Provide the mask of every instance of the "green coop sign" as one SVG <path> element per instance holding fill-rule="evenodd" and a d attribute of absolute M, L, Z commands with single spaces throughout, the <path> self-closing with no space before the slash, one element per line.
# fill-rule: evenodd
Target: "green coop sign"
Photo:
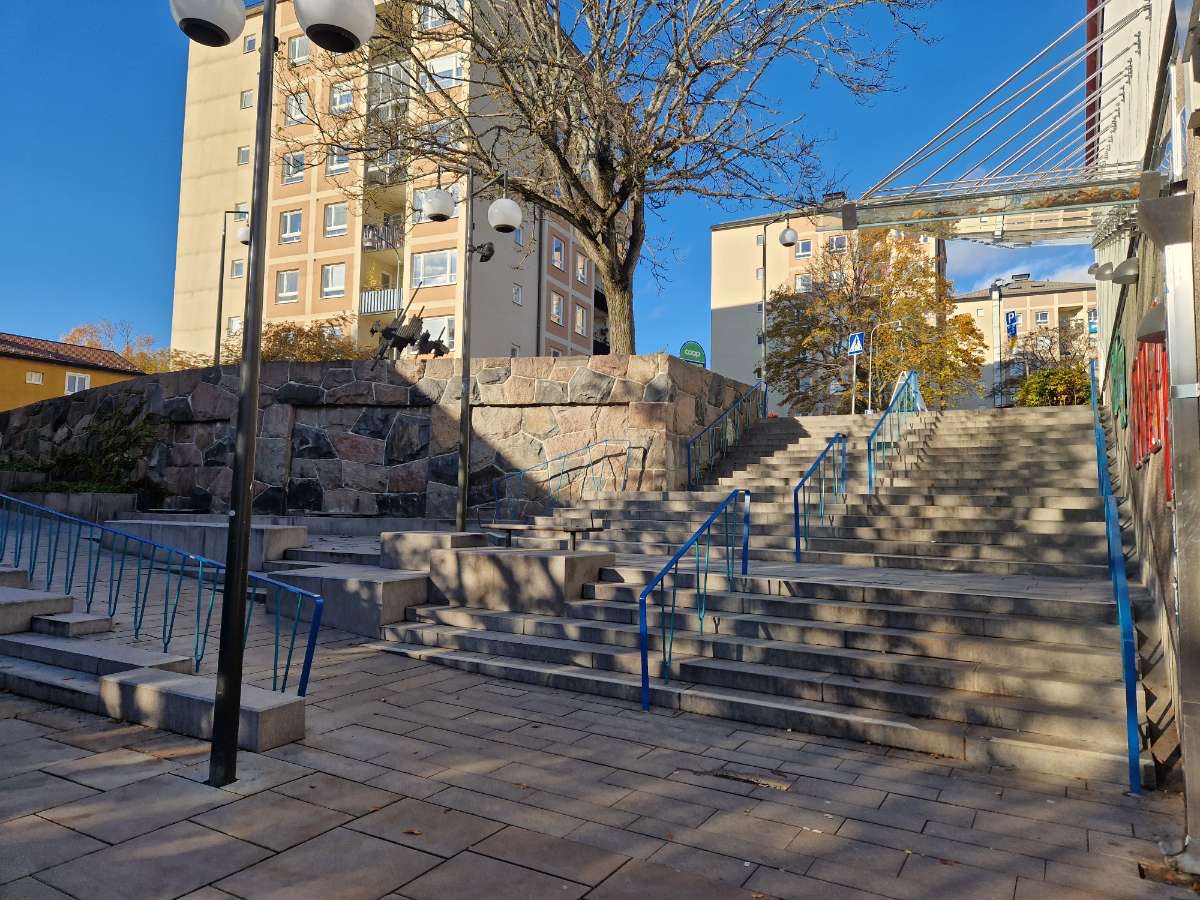
<path fill-rule="evenodd" d="M 682 360 L 702 367 L 706 366 L 706 355 L 704 349 L 700 343 L 696 341 L 690 340 L 683 343 L 680 349 L 679 356 Z"/>

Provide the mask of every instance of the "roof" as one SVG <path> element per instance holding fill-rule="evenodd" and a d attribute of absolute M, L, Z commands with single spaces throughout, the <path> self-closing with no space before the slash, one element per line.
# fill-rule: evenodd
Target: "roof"
<path fill-rule="evenodd" d="M 0 355 L 39 360 L 86 368 L 115 371 L 138 375 L 144 374 L 125 358 L 114 351 L 0 332 Z"/>
<path fill-rule="evenodd" d="M 1036 279 L 1004 282 L 1000 286 L 1005 297 L 1012 297 L 1086 290 L 1094 290 L 1096 285 L 1089 283 L 1034 280 Z M 990 299 L 990 287 L 981 290 L 959 295 L 954 298 L 956 302 Z"/>

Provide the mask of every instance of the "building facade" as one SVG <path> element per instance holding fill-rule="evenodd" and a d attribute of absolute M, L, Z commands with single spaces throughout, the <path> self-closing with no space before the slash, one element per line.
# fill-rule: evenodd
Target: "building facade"
<path fill-rule="evenodd" d="M 88 389 L 118 382 L 144 374 L 131 363 L 113 351 L 0 332 L 0 411 L 16 408 L 42 400 L 69 395 Z"/>
<path fill-rule="evenodd" d="M 420 211 L 421 191 L 439 182 L 431 170 L 402 172 L 352 154 L 296 149 L 319 143 L 313 105 L 324 105 L 322 112 L 357 110 L 359 114 L 404 114 L 403 96 L 376 89 L 369 76 L 336 82 L 316 61 L 289 2 L 283 0 L 278 14 L 279 66 L 286 67 L 287 79 L 276 78 L 268 203 L 264 323 L 287 321 L 312 323 L 340 317 L 360 344 L 374 345 L 372 332 L 390 323 L 400 308 L 424 315 L 426 329 L 457 352 L 457 325 L 462 319 L 466 267 L 471 265 L 472 354 L 481 356 L 584 355 L 607 352 L 607 305 L 593 268 L 569 225 L 527 207 L 523 227 L 510 235 L 492 234 L 485 224 L 489 198 L 474 199 L 475 245 L 491 240 L 496 252 L 486 263 L 469 253 L 462 202 L 447 222 L 429 221 Z M 260 13 L 252 7 L 243 37 L 225 48 L 190 44 L 171 348 L 194 353 L 211 353 L 218 328 L 225 339 L 240 333 L 245 304 L 248 250 L 234 236 L 250 208 L 252 178 Z M 469 103 L 469 53 L 447 64 L 454 102 Z M 220 265 L 222 223 L 229 221 L 224 267 Z M 224 303 L 217 323 L 218 282 L 224 283 Z M 443 176 L 440 186 L 466 193 Z"/>
<path fill-rule="evenodd" d="M 1096 289 L 1094 284 L 1034 280 L 1027 274 L 1018 274 L 997 282 L 988 289 L 961 295 L 956 298 L 957 313 L 970 315 L 983 335 L 986 345 L 982 376 L 982 393 L 963 396 L 955 405 L 962 408 L 1010 405 L 1015 401 L 1010 391 L 1003 394 L 1000 389 L 1002 369 L 1008 361 L 1010 371 L 1015 352 L 1025 338 L 1036 332 L 1039 337 L 1051 334 L 1047 329 L 1057 332 L 1058 340 L 1052 348 L 1055 352 L 1072 342 L 1086 339 L 1093 343 L 1098 329 Z M 1008 313 L 1015 315 L 1015 339 L 1008 336 Z"/>

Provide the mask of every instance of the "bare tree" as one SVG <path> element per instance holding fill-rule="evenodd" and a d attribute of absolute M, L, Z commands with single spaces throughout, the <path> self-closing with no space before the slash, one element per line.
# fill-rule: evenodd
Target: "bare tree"
<path fill-rule="evenodd" d="M 466 8 L 457 0 L 430 0 L 422 5 L 398 1 L 380 6 L 377 34 L 368 51 L 336 60 L 321 56 L 328 82 L 366 80 L 370 102 L 330 114 L 327 97 L 314 97 L 305 114 L 316 122 L 323 153 L 335 147 L 362 155 L 385 188 L 389 172 L 408 178 L 440 166 L 489 178 L 506 176 L 508 192 L 573 226 L 593 262 L 608 300 L 613 353 L 634 352 L 633 279 L 646 245 L 647 215 L 678 195 L 702 196 L 723 204 L 772 203 L 792 208 L 813 202 L 821 172 L 815 142 L 801 132 L 802 117 L 782 115 L 764 87 L 769 72 L 790 66 L 792 84 L 832 79 L 860 99 L 884 88 L 895 48 L 890 37 L 881 43 L 868 33 L 863 16 L 881 12 L 897 30 L 920 34 L 914 14 L 930 0 L 581 0 L 568 4 L 538 0 L 477 0 Z M 444 58 L 460 52 L 469 59 L 462 72 L 446 72 Z M 314 82 L 293 71 L 291 92 L 311 90 Z"/>

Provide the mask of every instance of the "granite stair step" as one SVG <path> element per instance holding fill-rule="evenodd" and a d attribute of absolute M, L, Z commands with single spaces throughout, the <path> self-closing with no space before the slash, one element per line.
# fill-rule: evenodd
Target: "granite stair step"
<path fill-rule="evenodd" d="M 103 706 L 100 695 L 100 676 L 94 672 L 86 672 L 15 656 L 0 654 L 0 689 L 18 695 L 96 714 L 103 714 Z"/>

